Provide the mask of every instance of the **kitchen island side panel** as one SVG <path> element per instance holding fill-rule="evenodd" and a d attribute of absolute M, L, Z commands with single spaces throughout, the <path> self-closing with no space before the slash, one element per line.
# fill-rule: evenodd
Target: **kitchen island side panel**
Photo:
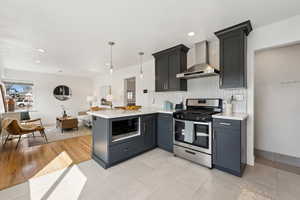
<path fill-rule="evenodd" d="M 109 133 L 110 133 L 109 129 L 110 125 L 109 127 L 110 122 L 109 119 L 102 118 L 93 116 L 93 156 L 95 155 L 103 161 L 107 163 L 109 162 L 108 152 L 109 146 Z"/>

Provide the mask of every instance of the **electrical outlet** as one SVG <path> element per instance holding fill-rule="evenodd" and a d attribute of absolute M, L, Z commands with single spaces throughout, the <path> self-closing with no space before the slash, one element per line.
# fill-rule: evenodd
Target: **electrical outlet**
<path fill-rule="evenodd" d="M 234 94 L 234 100 L 239 101 L 243 101 L 244 99 L 244 95 L 240 94 L 236 94 L 235 96 Z"/>

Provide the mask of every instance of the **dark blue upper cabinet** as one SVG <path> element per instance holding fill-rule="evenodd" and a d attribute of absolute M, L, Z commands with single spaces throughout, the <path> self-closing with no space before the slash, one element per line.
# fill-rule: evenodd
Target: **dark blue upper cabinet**
<path fill-rule="evenodd" d="M 250 21 L 246 21 L 237 25 L 215 32 L 215 35 L 219 38 L 220 42 L 220 88 L 224 89 L 231 88 L 246 88 L 247 86 L 247 38 L 248 34 L 252 31 L 252 27 Z"/>
<path fill-rule="evenodd" d="M 176 74 L 181 73 L 187 69 L 187 53 L 189 49 L 189 48 L 181 44 L 171 48 L 152 54 L 155 58 L 155 91 L 157 92 L 174 91 L 186 91 L 187 89 L 187 81 L 185 80 L 176 78 Z"/>

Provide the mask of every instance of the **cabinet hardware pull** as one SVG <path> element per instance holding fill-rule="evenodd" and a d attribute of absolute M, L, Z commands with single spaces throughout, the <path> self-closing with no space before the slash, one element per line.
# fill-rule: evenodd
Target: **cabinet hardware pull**
<path fill-rule="evenodd" d="M 219 124 L 227 126 L 231 126 L 231 123 L 220 122 L 222 123 Z"/>
<path fill-rule="evenodd" d="M 190 154 L 195 155 L 197 153 L 187 150 L 185 150 L 185 152 Z"/>
<path fill-rule="evenodd" d="M 214 130 L 213 133 L 213 149 L 214 161 L 217 161 L 217 155 L 218 157 L 217 152 L 217 147 L 216 143 L 217 143 L 215 134 L 216 134 Z"/>
<path fill-rule="evenodd" d="M 220 85 L 223 86 L 223 79 L 221 75 L 220 78 Z"/>

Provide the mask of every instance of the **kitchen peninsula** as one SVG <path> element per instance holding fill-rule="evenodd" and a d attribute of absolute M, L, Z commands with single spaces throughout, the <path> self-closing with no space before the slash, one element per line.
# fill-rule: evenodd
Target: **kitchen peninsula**
<path fill-rule="evenodd" d="M 173 141 L 173 120 L 172 115 L 173 111 L 166 111 L 150 108 L 143 108 L 139 110 L 128 110 L 116 109 L 90 112 L 87 114 L 92 115 L 93 125 L 93 144 L 92 155 L 93 159 L 99 163 L 102 167 L 106 168 L 135 156 L 156 147 L 157 145 L 166 150 L 172 151 Z"/>

